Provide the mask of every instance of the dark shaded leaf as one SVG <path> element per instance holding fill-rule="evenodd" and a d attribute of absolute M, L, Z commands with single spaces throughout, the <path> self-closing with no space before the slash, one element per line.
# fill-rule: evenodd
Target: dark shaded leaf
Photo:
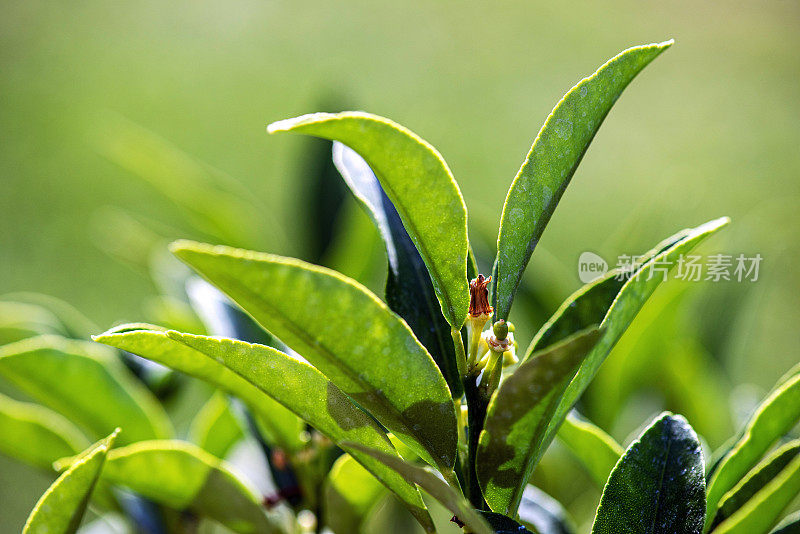
<path fill-rule="evenodd" d="M 705 513 L 705 485 L 702 453 L 699 441 L 694 431 L 682 417 L 666 413 L 658 417 L 628 449 L 613 470 L 603 493 L 592 530 L 592 534 L 699 534 L 702 530 Z"/>
<path fill-rule="evenodd" d="M 358 153 L 341 143 L 335 142 L 333 150 L 333 161 L 357 200 L 361 202 L 376 225 L 385 243 L 388 260 L 388 274 L 386 286 L 386 301 L 390 308 L 407 322 L 416 336 L 429 352 L 447 381 L 454 398 L 460 397 L 463 393 L 463 386 L 456 362 L 456 356 L 449 325 L 443 315 L 427 267 L 403 225 L 399 215 L 381 186 L 379 181 L 367 163 Z"/>
<path fill-rule="evenodd" d="M 559 502 L 536 487 L 529 485 L 524 491 L 518 512 L 521 522 L 539 534 L 575 534 L 575 529 L 566 511 Z"/>

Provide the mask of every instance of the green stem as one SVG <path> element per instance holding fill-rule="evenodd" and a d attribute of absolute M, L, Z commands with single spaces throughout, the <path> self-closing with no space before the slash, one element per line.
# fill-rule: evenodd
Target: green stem
<path fill-rule="evenodd" d="M 467 370 L 467 363 L 465 350 L 460 331 L 454 328 L 451 328 L 451 335 L 455 347 L 457 364 L 460 377 L 462 378 L 466 376 Z"/>

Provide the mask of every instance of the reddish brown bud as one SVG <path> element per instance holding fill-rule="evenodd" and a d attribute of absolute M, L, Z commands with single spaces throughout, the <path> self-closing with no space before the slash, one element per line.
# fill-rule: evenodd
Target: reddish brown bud
<path fill-rule="evenodd" d="M 470 286 L 470 294 L 469 315 L 472 317 L 488 316 L 493 312 L 493 308 L 489 305 L 488 298 L 488 292 L 487 285 L 491 280 L 491 276 L 487 278 L 480 274 L 477 278 L 471 281 Z"/>

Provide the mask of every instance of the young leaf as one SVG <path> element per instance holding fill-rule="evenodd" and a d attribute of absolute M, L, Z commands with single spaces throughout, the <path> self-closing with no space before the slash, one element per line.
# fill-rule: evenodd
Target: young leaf
<path fill-rule="evenodd" d="M 463 386 L 456 360 L 456 356 L 449 325 L 443 315 L 429 274 L 423 260 L 403 225 L 399 215 L 384 191 L 372 170 L 363 158 L 344 144 L 336 142 L 333 148 L 333 161 L 356 198 L 363 204 L 379 231 L 385 244 L 388 260 L 388 276 L 386 286 L 386 300 L 389 307 L 406 321 L 416 336 L 429 352 L 447 381 L 454 398 L 460 397 L 463 393 Z"/>
<path fill-rule="evenodd" d="M 171 437 L 174 433 L 170 420 L 159 403 L 142 384 L 135 380 L 109 350 L 90 342 L 74 341 L 52 336 L 40 336 L 0 347 L 0 374 L 37 401 L 60 413 L 93 435 L 107 434 L 123 424 L 126 431 L 118 438 L 120 445 L 142 440 Z"/>
<path fill-rule="evenodd" d="M 97 336 L 96 340 L 146 357 L 185 373 L 208 381 L 239 397 L 258 414 L 277 401 L 338 444 L 344 441 L 362 443 L 390 454 L 397 454 L 388 438 L 379 425 L 351 402 L 349 398 L 312 366 L 269 347 L 232 340 L 182 334 L 174 331 L 136 330 L 133 325 Z M 416 489 L 397 474 L 370 457 L 342 446 L 399 497 L 426 529 L 432 528 L 429 516 Z"/>
<path fill-rule="evenodd" d="M 778 521 L 782 513 L 789 504 L 794 501 L 800 491 L 800 456 L 795 456 L 784 469 L 783 469 L 740 508 L 713 530 L 714 534 L 766 534 Z"/>
<path fill-rule="evenodd" d="M 377 503 L 386 493 L 386 488 L 371 474 L 355 460 L 345 453 L 336 460 L 327 478 L 324 488 L 324 503 L 325 525 L 336 534 L 351 534 L 361 532 L 361 528 L 367 516 Z"/>
<path fill-rule="evenodd" d="M 55 412 L 36 404 L 19 402 L 0 394 L 0 453 L 35 467 L 51 471 L 53 461 L 63 457 L 74 455 L 87 446 L 88 442 L 81 432 L 68 420 Z"/>
<path fill-rule="evenodd" d="M 717 526 L 740 509 L 758 492 L 774 479 L 780 475 L 782 470 L 800 453 L 800 440 L 795 440 L 777 449 L 763 460 L 755 467 L 732 489 L 722 499 L 711 524 L 709 530 L 713 531 Z"/>
<path fill-rule="evenodd" d="M 518 513 L 521 522 L 539 534 L 575 534 L 576 531 L 566 511 L 559 502 L 536 487 L 528 485 L 523 493 Z"/>
<path fill-rule="evenodd" d="M 442 504 L 470 529 L 474 534 L 493 534 L 493 530 L 481 516 L 457 490 L 451 487 L 431 472 L 421 467 L 416 466 L 390 454 L 354 443 L 349 445 L 352 449 L 360 451 L 376 459 L 403 476 L 406 480 L 417 485 Z"/>
<path fill-rule="evenodd" d="M 610 473 L 624 452 L 622 448 L 612 437 L 596 426 L 573 411 L 565 419 L 557 434 L 557 438 L 570 450 L 586 469 L 593 480 L 601 489 L 604 487 Z"/>
<path fill-rule="evenodd" d="M 680 256 L 686 254 L 699 243 L 729 222 L 728 218 L 721 218 L 692 229 L 687 229 L 663 241 L 655 248 L 646 254 L 642 260 L 633 270 L 629 279 L 623 283 L 614 280 L 620 273 L 613 270 L 605 277 L 584 287 L 568 299 L 534 338 L 522 362 L 528 360 L 534 352 L 560 340 L 577 330 L 599 322 L 603 335 L 584 360 L 561 400 L 557 409 L 547 428 L 544 447 L 551 442 L 563 420 L 585 390 L 608 354 L 663 279 L 657 273 L 650 277 L 651 268 L 654 264 L 674 266 Z"/>
<path fill-rule="evenodd" d="M 567 93 L 552 111 L 537 136 L 523 164 L 511 185 L 503 208 L 497 244 L 498 251 L 494 269 L 493 294 L 496 319 L 507 319 L 517 288 L 530 257 L 579 163 L 607 114 L 622 92 L 637 74 L 671 44 L 672 40 L 661 43 L 635 47 L 625 50 L 600 67 L 594 74 L 582 80 Z"/>
<path fill-rule="evenodd" d="M 466 206 L 450 170 L 438 152 L 429 144 L 407 129 L 385 118 L 359 112 L 345 112 L 336 114 L 318 113 L 272 123 L 268 128 L 269 133 L 288 132 L 306 134 L 341 142 L 353 149 L 365 159 L 380 181 L 381 185 L 398 212 L 408 233 L 419 251 L 430 273 L 443 314 L 453 328 L 460 329 L 466 319 L 469 303 L 469 293 L 466 272 L 468 249 Z"/>
<path fill-rule="evenodd" d="M 158 440 L 141 442 L 110 452 L 100 479 L 110 483 L 123 486 L 146 498 L 177 510 L 189 510 L 201 516 L 208 517 L 239 533 L 251 533 L 278 534 L 284 532 L 279 523 L 264 512 L 255 490 L 239 476 L 235 474 L 227 464 L 196 446 L 187 442 L 176 440 Z"/>
<path fill-rule="evenodd" d="M 742 436 L 731 450 L 722 460 L 708 484 L 708 508 L 707 527 L 711 523 L 713 516 L 722 497 L 733 488 L 779 438 L 788 432 L 800 418 L 800 375 L 795 375 L 771 393 L 762 403 L 750 419 Z"/>
<path fill-rule="evenodd" d="M 116 429 L 113 433 L 82 453 L 78 459 L 52 484 L 36 504 L 23 529 L 23 534 L 72 534 L 76 532 L 80 524 L 101 471 L 108 452 L 112 446 L 119 429 Z"/>
<path fill-rule="evenodd" d="M 223 459 L 233 446 L 244 438 L 244 432 L 238 418 L 232 411 L 229 399 L 223 394 L 217 392 L 210 398 L 193 419 L 189 432 L 189 440 L 196 444 L 212 455 Z"/>
<path fill-rule="evenodd" d="M 703 457 L 699 441 L 694 431 L 682 417 L 666 413 L 659 416 L 627 450 L 611 473 L 603 493 L 591 534 L 697 534 L 701 532 L 705 513 Z"/>
<path fill-rule="evenodd" d="M 415 337 L 409 327 L 365 287 L 333 271 L 293 259 L 223 247 L 216 247 L 183 241 L 173 244 L 172 249 L 177 256 L 226 293 L 263 326 L 319 369 L 338 387 L 355 400 L 427 461 L 446 472 L 451 471 L 455 461 L 457 434 L 454 407 L 446 382 L 428 353 Z"/>
<path fill-rule="evenodd" d="M 483 431 L 480 437 L 476 466 L 477 476 L 486 501 L 493 511 L 509 516 L 515 515 L 528 480 L 544 451 L 543 440 L 547 424 L 567 386 L 586 355 L 598 340 L 601 331 L 594 328 L 582 332 L 536 355 L 523 364 L 503 382 L 489 402 Z"/>

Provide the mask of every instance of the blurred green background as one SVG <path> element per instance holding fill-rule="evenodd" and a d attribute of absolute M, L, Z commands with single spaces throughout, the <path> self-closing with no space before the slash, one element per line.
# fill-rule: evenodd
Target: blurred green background
<path fill-rule="evenodd" d="M 682 292 L 669 285 L 644 313 L 638 334 L 626 337 L 585 402 L 585 412 L 622 441 L 642 420 L 663 407 L 683 410 L 711 444 L 717 446 L 737 422 L 737 407 L 759 397 L 798 357 L 800 310 L 800 212 L 800 3 L 786 0 L 767 2 L 476 2 L 272 1 L 184 2 L 4 2 L 0 12 L 0 293 L 23 290 L 49 293 L 69 301 L 102 326 L 142 318 L 143 302 L 158 291 L 146 275 L 106 253 L 121 207 L 145 220 L 159 220 L 168 238 L 194 234 L 178 206 L 160 191 L 171 186 L 143 181 L 112 156 L 119 132 L 141 127 L 214 169 L 211 174 L 236 179 L 259 209 L 253 216 L 252 246 L 287 255 L 302 255 L 308 248 L 308 226 L 315 216 L 304 176 L 311 164 L 308 140 L 266 136 L 266 123 L 312 111 L 356 108 L 387 116 L 413 129 L 441 151 L 459 181 L 469 209 L 472 237 L 491 246 L 508 186 L 549 110 L 572 85 L 627 46 L 675 38 L 676 44 L 636 79 L 614 108 L 588 152 L 533 258 L 527 277 L 547 314 L 515 310 L 514 321 L 526 340 L 565 296 L 578 287 L 577 257 L 588 249 L 614 263 L 618 254 L 638 254 L 679 229 L 729 214 L 734 223 L 703 250 L 764 256 L 757 283 L 695 283 Z M 0 458 L 0 532 L 20 524 L 49 480 Z M 684 370 L 698 362 L 697 353 L 706 354 L 691 378 L 660 394 L 647 393 L 647 380 L 662 380 L 658 366 L 647 372 L 648 359 L 682 359 Z M 681 399 L 692 382 L 734 402 L 731 413 L 715 417 Z M 635 345 L 662 310 L 679 310 L 643 351 Z M 637 365 L 645 371 L 635 375 L 632 396 L 619 393 L 621 371 Z M 690 339 L 697 350 L 678 355 L 670 348 L 676 339 Z M 632 353 L 639 363 L 627 366 Z"/>

